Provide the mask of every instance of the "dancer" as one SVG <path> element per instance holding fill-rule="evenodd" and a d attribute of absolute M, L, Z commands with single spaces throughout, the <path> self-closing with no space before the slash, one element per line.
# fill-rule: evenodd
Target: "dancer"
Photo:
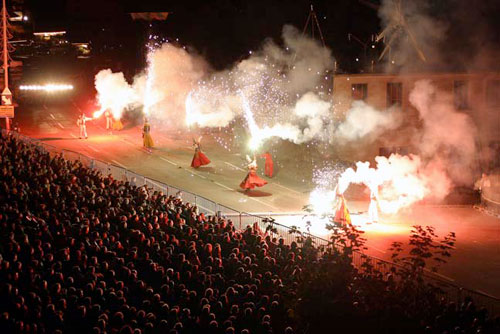
<path fill-rule="evenodd" d="M 150 124 L 149 124 L 147 119 L 145 117 L 144 121 L 143 132 L 142 131 L 143 141 L 143 145 L 147 152 L 148 151 L 150 154 L 152 151 L 152 149 L 151 149 L 154 145 L 154 143 L 150 133 L 151 129 Z"/>
<path fill-rule="evenodd" d="M 261 187 L 267 184 L 267 181 L 264 180 L 260 178 L 257 174 L 257 165 L 255 156 L 253 157 L 253 161 L 247 154 L 248 168 L 249 172 L 248 173 L 244 180 L 240 183 L 240 187 L 246 191 L 244 192 L 250 191 L 248 190 L 253 189 L 256 187 Z"/>
<path fill-rule="evenodd" d="M 112 129 L 118 131 L 122 130 L 123 129 L 123 125 L 120 119 L 118 118 L 119 119 L 114 119 L 114 121 L 112 125 Z"/>
<path fill-rule="evenodd" d="M 104 114 L 106 121 L 106 130 L 112 130 L 112 117 L 111 112 L 107 109 L 104 113 Z"/>
<path fill-rule="evenodd" d="M 374 186 L 370 187 L 371 192 L 370 197 L 370 202 L 368 211 L 369 217 L 369 223 L 377 223 L 378 221 L 378 186 Z"/>
<path fill-rule="evenodd" d="M 202 136 L 200 136 L 197 142 L 193 137 L 193 146 L 195 150 L 195 152 L 192 160 L 191 167 L 196 168 L 200 167 L 201 166 L 209 164 L 211 162 L 207 156 L 201 151 L 201 142 Z"/>
<path fill-rule="evenodd" d="M 272 178 L 273 174 L 273 162 L 271 154 L 267 151 L 266 152 L 266 153 L 261 155 L 261 158 L 265 158 L 265 175 L 269 177 L 270 178 Z"/>
<path fill-rule="evenodd" d="M 339 223 L 343 225 L 352 225 L 352 223 L 349 211 L 347 207 L 345 199 L 343 195 L 344 194 L 339 192 L 338 185 L 337 184 L 336 191 L 336 206 L 335 204 L 336 209 L 334 218 L 334 222 Z"/>
<path fill-rule="evenodd" d="M 89 139 L 88 138 L 86 127 L 86 121 L 92 120 L 92 118 L 90 118 L 86 117 L 84 113 L 82 112 L 79 117 L 77 121 L 77 125 L 79 126 L 79 139 L 82 139 L 83 136 L 85 139 Z"/>

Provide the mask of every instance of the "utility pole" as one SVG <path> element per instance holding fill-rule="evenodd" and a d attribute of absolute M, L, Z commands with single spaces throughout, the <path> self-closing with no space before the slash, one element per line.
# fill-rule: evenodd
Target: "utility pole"
<path fill-rule="evenodd" d="M 10 129 L 10 118 L 14 116 L 14 109 L 12 101 L 12 95 L 10 91 L 8 86 L 9 82 L 8 74 L 9 48 L 8 41 L 9 37 L 7 23 L 7 15 L 6 0 L 2 0 L 3 8 L 2 12 L 3 44 L 3 59 L 4 81 L 4 89 L 1 95 L 0 117 L 5 117 L 6 130 L 9 131 Z"/>
<path fill-rule="evenodd" d="M 4 84 L 7 89 L 8 87 L 8 47 L 7 26 L 7 17 L 6 0 L 3 0 L 2 24 L 3 26 L 3 57 L 4 79 Z"/>

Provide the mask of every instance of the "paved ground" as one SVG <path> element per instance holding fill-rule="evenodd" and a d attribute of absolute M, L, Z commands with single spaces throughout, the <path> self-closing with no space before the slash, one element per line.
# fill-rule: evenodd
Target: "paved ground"
<path fill-rule="evenodd" d="M 269 146 L 277 158 L 277 175 L 266 186 L 249 194 L 244 194 L 238 186 L 246 174 L 245 151 L 242 155 L 237 144 L 227 144 L 231 137 L 217 131 L 205 133 L 202 143 L 204 150 L 212 161 L 211 165 L 194 170 L 189 167 L 193 153 L 191 145 L 192 137 L 200 135 L 198 131 L 191 132 L 161 129 L 153 123 L 152 134 L 157 148 L 150 155 L 143 150 L 140 126 L 128 127 L 118 133 L 110 134 L 104 130 L 104 119 L 88 122 L 89 140 L 78 139 L 78 129 L 76 125 L 78 106 L 40 105 L 17 110 L 22 133 L 41 139 L 47 143 L 61 148 L 70 149 L 131 170 L 157 180 L 195 193 L 240 211 L 263 213 L 300 213 L 308 201 L 309 192 L 313 189 L 311 178 L 312 167 L 321 164 L 322 157 L 318 148 L 288 144 L 274 144 Z M 385 259 L 390 259 L 388 248 L 393 241 L 406 241 L 412 225 L 433 225 L 440 236 L 450 231 L 456 232 L 457 238 L 456 249 L 449 263 L 440 270 L 443 277 L 458 284 L 500 297 L 500 220 L 469 207 L 417 206 L 410 211 L 394 216 L 381 217 L 381 223 L 374 225 L 365 225 L 365 215 L 354 215 L 354 220 L 365 232 L 370 254 Z M 358 197 L 348 203 L 352 211 L 365 211 L 369 204 Z M 303 221 L 300 215 L 279 217 L 278 221 L 291 225 L 300 225 Z M 312 234 L 327 236 L 321 223 L 313 223 Z M 261 173 L 264 164 L 263 159 L 259 160 Z"/>

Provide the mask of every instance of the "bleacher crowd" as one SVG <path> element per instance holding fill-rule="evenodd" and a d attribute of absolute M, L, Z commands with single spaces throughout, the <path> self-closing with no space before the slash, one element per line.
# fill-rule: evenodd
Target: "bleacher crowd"
<path fill-rule="evenodd" d="M 307 332 L 307 320 L 296 307 L 300 302 L 299 285 L 307 284 L 305 272 L 318 261 L 316 252 L 307 251 L 298 243 L 285 244 L 284 240 L 255 226 L 238 231 L 231 220 L 199 213 L 197 208 L 175 197 L 117 180 L 57 155 L 51 155 L 31 144 L 20 141 L 9 135 L 2 134 L 0 148 L 0 333 L 172 333 L 248 334 L 261 333 L 289 334 Z M 492 333 L 500 327 L 498 319 L 489 319 L 486 312 L 468 302 L 463 305 L 448 304 L 435 318 L 435 323 L 422 320 L 419 329 L 433 333 Z"/>

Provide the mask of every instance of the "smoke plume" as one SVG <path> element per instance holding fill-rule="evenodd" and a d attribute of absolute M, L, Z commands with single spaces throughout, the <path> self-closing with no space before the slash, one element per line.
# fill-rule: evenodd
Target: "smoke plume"
<path fill-rule="evenodd" d="M 469 116 L 455 110 L 450 96 L 438 90 L 427 79 L 416 82 L 410 94 L 410 103 L 418 110 L 422 123 L 422 127 L 414 139 L 414 147 L 417 153 L 404 156 L 393 154 L 388 158 L 379 156 L 375 158 L 375 167 L 370 167 L 370 162 L 358 162 L 355 168 L 350 168 L 343 172 L 338 181 L 338 190 L 342 194 L 351 183 L 363 184 L 373 190 L 380 189 L 379 205 L 381 210 L 386 213 L 394 213 L 419 201 L 428 198 L 435 200 L 441 200 L 445 198 L 454 186 L 472 185 L 473 181 L 475 154 L 476 150 L 475 143 L 476 128 Z"/>
<path fill-rule="evenodd" d="M 345 143 L 367 138 L 373 140 L 377 138 L 385 131 L 397 128 L 401 122 L 401 115 L 394 110 L 388 110 L 381 112 L 377 110 L 363 101 L 354 101 L 347 113 L 344 121 L 340 123 L 335 132 L 335 137 Z"/>
<path fill-rule="evenodd" d="M 486 0 L 475 2 L 473 6 L 469 0 L 443 0 L 439 1 L 427 0 L 416 1 L 402 0 L 382 0 L 378 13 L 381 20 L 382 31 L 387 31 L 384 41 L 384 47 L 391 44 L 391 57 L 385 56 L 386 69 L 390 71 L 432 70 L 459 71 L 498 69 L 498 60 L 500 37 L 496 22 L 499 8 L 497 0 Z M 422 51 L 426 59 L 425 63 L 419 58 L 417 49 Z"/>
<path fill-rule="evenodd" d="M 415 139 L 415 144 L 418 148 L 422 158 L 427 160 L 439 158 L 446 164 L 448 173 L 450 177 L 456 184 L 461 185 L 470 184 L 473 180 L 474 163 L 476 151 L 475 140 L 477 133 L 476 127 L 471 119 L 467 114 L 456 111 L 453 105 L 452 97 L 448 94 L 439 91 L 433 86 L 429 80 L 422 80 L 415 83 L 415 86 L 409 96 L 410 103 L 418 110 L 423 123 L 422 130 Z"/>

